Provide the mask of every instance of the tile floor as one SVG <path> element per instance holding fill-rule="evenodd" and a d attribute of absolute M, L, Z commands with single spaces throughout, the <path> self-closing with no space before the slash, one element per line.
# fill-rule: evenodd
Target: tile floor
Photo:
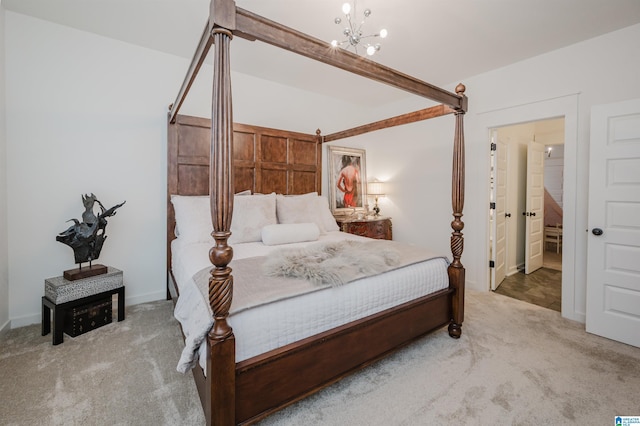
<path fill-rule="evenodd" d="M 562 286 L 561 275 L 562 259 L 561 254 L 556 254 L 555 252 L 545 251 L 544 258 L 543 267 L 531 274 L 526 275 L 522 272 L 507 277 L 498 288 L 495 292 L 501 294 L 560 312 L 561 310 L 561 292 Z"/>

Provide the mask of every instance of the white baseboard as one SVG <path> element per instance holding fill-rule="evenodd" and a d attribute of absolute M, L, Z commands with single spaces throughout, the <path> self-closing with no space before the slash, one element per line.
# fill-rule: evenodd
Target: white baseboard
<path fill-rule="evenodd" d="M 125 306 L 134 305 L 155 301 L 162 300 L 166 300 L 166 290 L 161 290 L 163 291 L 149 293 L 141 295 L 138 295 L 130 297 L 125 296 Z"/>
<path fill-rule="evenodd" d="M 515 266 L 516 267 L 511 267 L 507 273 L 506 274 L 507 277 L 511 276 L 518 273 L 522 271 L 524 271 L 525 266 L 524 263 L 522 263 Z"/>
<path fill-rule="evenodd" d="M 37 313 L 39 314 L 34 314 L 10 319 L 10 325 L 12 329 L 30 325 L 34 324 L 41 323 L 41 313 Z"/>
<path fill-rule="evenodd" d="M 12 321 L 8 320 L 1 326 L 0 327 L 0 337 L 1 337 L 7 332 L 8 332 L 11 327 L 11 322 Z"/>
<path fill-rule="evenodd" d="M 562 317 L 571 320 L 581 323 L 585 324 L 586 322 L 586 315 L 576 312 L 566 312 L 562 311 Z"/>
<path fill-rule="evenodd" d="M 485 288 L 481 288 L 476 281 L 471 280 L 467 280 L 465 284 L 465 290 L 468 289 L 474 291 L 483 292 L 488 290 Z"/>

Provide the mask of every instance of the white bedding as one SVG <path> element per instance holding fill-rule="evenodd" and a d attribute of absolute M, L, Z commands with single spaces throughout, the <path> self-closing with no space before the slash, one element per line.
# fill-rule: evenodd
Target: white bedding
<path fill-rule="evenodd" d="M 228 322 L 233 329 L 236 340 L 236 358 L 237 362 L 367 316 L 444 288 L 448 287 L 447 260 L 443 256 L 429 261 L 411 265 L 376 276 L 357 280 L 339 287 L 330 287 L 293 298 L 281 300 L 237 313 L 229 317 Z M 199 348 L 200 365 L 205 369 L 205 357 L 206 345 L 201 344 L 204 338 L 203 330 L 208 330 L 212 322 L 207 303 L 191 278 L 195 273 L 211 264 L 208 255 L 210 243 L 182 243 L 179 238 L 172 242 L 172 268 L 180 293 L 174 314 L 181 323 L 185 334 L 185 348 L 177 368 L 181 372 L 188 371 L 198 361 L 194 357 L 193 348 Z M 253 242 L 233 245 L 234 259 L 240 259 L 266 255 L 282 246 L 267 246 L 260 242 Z M 320 236 L 319 241 L 335 241 L 343 239 L 367 239 L 335 230 Z M 303 246 L 310 243 L 286 244 L 289 247 Z M 234 281 L 235 286 L 243 284 Z"/>

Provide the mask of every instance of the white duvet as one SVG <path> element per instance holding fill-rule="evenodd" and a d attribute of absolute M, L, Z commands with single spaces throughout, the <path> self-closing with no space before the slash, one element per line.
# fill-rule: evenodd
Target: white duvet
<path fill-rule="evenodd" d="M 411 265 L 372 277 L 357 280 L 339 287 L 332 287 L 263 305 L 231 315 L 228 320 L 236 338 L 236 361 L 238 362 L 344 324 L 376 313 L 441 289 L 448 287 L 447 260 L 442 256 L 429 261 Z M 179 238 L 172 242 L 172 266 L 180 294 L 174 313 L 175 317 L 181 323 L 185 337 L 185 347 L 177 367 L 178 371 L 186 372 L 200 360 L 200 365 L 205 369 L 206 345 L 202 344 L 212 324 L 207 301 L 198 289 L 192 278 L 195 273 L 210 265 L 208 253 L 210 248 L 210 243 L 199 243 L 183 244 Z M 267 246 L 260 242 L 233 245 L 234 259 L 240 259 L 266 255 L 282 246 Z M 319 241 L 335 241 L 343 239 L 365 239 L 351 234 L 335 231 L 320 236 Z M 286 247 L 300 247 L 311 243 L 286 244 Z M 235 281 L 234 286 L 243 285 Z"/>

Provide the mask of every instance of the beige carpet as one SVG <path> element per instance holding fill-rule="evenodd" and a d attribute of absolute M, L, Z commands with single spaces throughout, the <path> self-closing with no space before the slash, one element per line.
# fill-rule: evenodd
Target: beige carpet
<path fill-rule="evenodd" d="M 0 341 L 0 425 L 196 425 L 202 423 L 203 415 L 192 376 L 179 373 L 174 369 L 182 346 L 179 324 L 172 318 L 172 303 L 164 301 L 138 305 L 127 308 L 125 322 L 115 322 L 74 338 L 64 335 L 64 344 L 53 346 L 51 334 L 41 337 L 40 324 L 11 330 Z"/>
<path fill-rule="evenodd" d="M 468 293 L 463 337 L 458 341 L 451 339 L 443 329 L 415 343 L 380 362 L 264 420 L 261 425 L 552 425 L 558 424 L 611 425 L 616 415 L 640 415 L 640 349 L 584 333 L 582 324 L 561 319 L 559 313 L 492 293 Z M 171 302 L 155 302 L 128 308 L 126 321 L 114 323 L 73 339 L 65 335 L 65 343 L 53 348 L 50 336 L 41 337 L 38 325 L 9 331 L 0 341 L 0 425 L 160 425 L 199 425 L 204 420 L 192 377 L 174 371 L 182 343 L 177 323 L 171 318 Z"/>

